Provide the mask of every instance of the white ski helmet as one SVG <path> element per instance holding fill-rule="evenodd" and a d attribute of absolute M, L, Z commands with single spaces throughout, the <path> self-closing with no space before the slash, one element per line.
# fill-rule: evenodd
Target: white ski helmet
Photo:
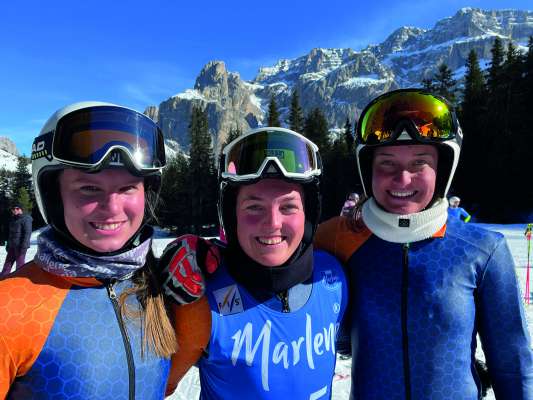
<path fill-rule="evenodd" d="M 461 200 L 460 199 L 458 196 L 451 196 L 449 199 L 449 205 L 453 207 L 455 207 L 459 206 Z"/>
<path fill-rule="evenodd" d="M 459 159 L 463 135 L 458 121 L 452 106 L 442 97 L 425 91 L 421 89 L 400 89 L 380 95 L 369 103 L 362 112 L 357 125 L 356 136 L 356 155 L 359 172 L 365 195 L 369 197 L 373 196 L 372 187 L 372 164 L 373 152 L 376 147 L 410 144 L 427 144 L 434 145 L 437 149 L 439 154 L 434 199 L 445 198 L 451 184 Z"/>
<path fill-rule="evenodd" d="M 134 175 L 145 177 L 145 192 L 147 196 L 152 196 L 154 203 L 160 189 L 161 171 L 166 163 L 163 136 L 156 124 L 148 117 L 132 109 L 109 103 L 86 101 L 72 104 L 58 110 L 49 118 L 33 142 L 31 158 L 32 162 L 32 174 L 37 204 L 45 222 L 64 235 L 70 236 L 64 222 L 62 202 L 59 193 L 58 172 L 67 168 L 74 168 L 96 173 L 102 169 L 115 167 L 126 168 Z"/>

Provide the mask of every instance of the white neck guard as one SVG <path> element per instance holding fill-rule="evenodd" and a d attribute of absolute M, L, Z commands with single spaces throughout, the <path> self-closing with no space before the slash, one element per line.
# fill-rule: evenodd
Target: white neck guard
<path fill-rule="evenodd" d="M 438 199 L 432 207 L 421 212 L 405 215 L 394 214 L 384 211 L 376 202 L 372 196 L 362 207 L 362 218 L 365 224 L 373 234 L 386 241 L 396 243 L 410 243 L 430 238 L 445 225 L 447 218 L 448 203 L 446 199 Z"/>

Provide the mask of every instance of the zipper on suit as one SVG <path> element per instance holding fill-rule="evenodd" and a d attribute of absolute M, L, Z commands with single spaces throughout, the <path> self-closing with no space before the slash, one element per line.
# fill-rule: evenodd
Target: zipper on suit
<path fill-rule="evenodd" d="M 408 268 L 409 262 L 409 242 L 402 245 L 403 260 L 402 267 L 401 307 L 401 320 L 402 336 L 403 358 L 404 381 L 405 391 L 405 400 L 411 400 L 411 383 L 409 357 L 409 347 L 407 323 L 408 290 L 409 284 Z"/>
<path fill-rule="evenodd" d="M 289 301 L 288 296 L 288 290 L 284 290 L 284 291 L 278 293 L 277 296 L 280 301 L 281 301 L 282 305 L 282 312 L 285 313 L 289 313 L 290 311 Z"/>
<path fill-rule="evenodd" d="M 115 282 L 111 282 L 107 284 L 108 295 L 111 301 L 118 323 L 121 333 L 125 349 L 128 367 L 129 383 L 129 400 L 135 400 L 135 368 L 131 344 L 129 340 L 123 318 L 122 317 L 114 288 Z"/>

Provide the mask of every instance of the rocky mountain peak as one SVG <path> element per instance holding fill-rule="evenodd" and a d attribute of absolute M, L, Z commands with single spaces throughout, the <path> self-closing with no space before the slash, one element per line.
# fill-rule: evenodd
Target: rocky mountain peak
<path fill-rule="evenodd" d="M 198 90 L 202 94 L 206 93 L 209 94 L 210 90 L 213 86 L 219 87 L 223 87 L 227 88 L 227 83 L 228 75 L 224 61 L 211 61 L 205 65 L 202 69 L 195 82 L 194 89 Z"/>
<path fill-rule="evenodd" d="M 196 80 L 194 88 L 199 94 L 207 100 L 221 101 L 225 107 L 227 100 L 231 101 L 230 97 L 242 88 L 243 84 L 238 73 L 227 72 L 225 63 L 222 61 L 211 61 L 204 66 Z"/>
<path fill-rule="evenodd" d="M 0 149 L 4 150 L 9 153 L 15 156 L 19 156 L 19 153 L 15 143 L 9 138 L 7 137 L 0 136 Z"/>
<path fill-rule="evenodd" d="M 436 43 L 440 43 L 451 40 L 455 38 L 466 37 L 473 37 L 490 33 L 500 33 L 499 23 L 494 14 L 482 12 L 480 9 L 470 8 L 462 8 L 454 16 L 438 21 L 433 29 L 433 36 L 431 39 Z"/>
<path fill-rule="evenodd" d="M 197 79 L 193 89 L 189 89 L 164 101 L 157 107 L 144 111 L 153 118 L 157 118 L 166 138 L 176 140 L 182 149 L 188 149 L 188 126 L 192 107 L 198 106 L 207 111 L 210 128 L 216 143 L 220 144 L 225 138 L 229 130 L 236 127 L 244 131 L 262 124 L 266 115 L 269 100 L 274 97 L 281 115 L 282 125 L 287 119 L 292 91 L 297 90 L 300 96 L 300 103 L 305 113 L 317 107 L 323 111 L 331 128 L 341 128 L 348 117 L 353 122 L 369 100 L 386 91 L 402 87 L 420 87 L 422 80 L 434 74 L 441 63 L 445 63 L 454 73 L 454 79 L 461 79 L 469 52 L 474 49 L 482 62 L 491 59 L 491 49 L 495 37 L 503 38 L 504 47 L 510 39 L 524 47 L 529 36 L 533 35 L 533 12 L 517 10 L 490 11 L 473 8 L 463 8 L 452 16 L 438 21 L 432 29 L 402 27 L 395 30 L 382 43 L 369 46 L 361 51 L 338 48 L 314 48 L 304 55 L 293 59 L 281 59 L 272 65 L 260 68 L 256 78 L 250 82 L 242 81 L 238 73 L 229 72 L 223 61 L 212 61 L 204 66 Z"/>
<path fill-rule="evenodd" d="M 332 70 L 339 67 L 344 62 L 355 52 L 350 49 L 335 49 L 314 48 L 305 58 L 305 62 L 304 73 L 313 73 L 325 70 Z"/>
<path fill-rule="evenodd" d="M 159 121 L 159 117 L 158 113 L 159 113 L 158 107 L 154 106 L 149 106 L 144 110 L 143 114 L 147 116 L 157 123 Z"/>
<path fill-rule="evenodd" d="M 421 28 L 411 27 L 404 26 L 396 30 L 390 35 L 387 38 L 383 43 L 379 45 L 370 46 L 366 49 L 371 51 L 378 57 L 398 51 L 399 51 L 413 44 L 416 38 L 423 34 L 426 30 Z"/>
<path fill-rule="evenodd" d="M 301 75 L 310 74 L 325 74 L 337 68 L 350 59 L 356 52 L 352 49 L 328 48 L 314 48 L 308 54 L 292 60 L 283 59 L 278 61 L 273 67 L 261 67 L 258 74 L 254 80 L 255 83 L 266 84 L 270 84 L 274 82 L 284 81 L 287 85 L 291 86 L 296 83 Z"/>

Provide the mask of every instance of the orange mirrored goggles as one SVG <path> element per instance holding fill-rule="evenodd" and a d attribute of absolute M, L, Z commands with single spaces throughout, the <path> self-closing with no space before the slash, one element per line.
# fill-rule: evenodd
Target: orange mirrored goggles
<path fill-rule="evenodd" d="M 415 140 L 423 143 L 440 142 L 455 138 L 458 128 L 458 123 L 452 108 L 444 98 L 418 89 L 402 89 L 381 95 L 368 104 L 361 114 L 357 129 L 357 140 L 358 144 L 374 145 L 385 144 L 395 141 L 404 130 Z"/>

